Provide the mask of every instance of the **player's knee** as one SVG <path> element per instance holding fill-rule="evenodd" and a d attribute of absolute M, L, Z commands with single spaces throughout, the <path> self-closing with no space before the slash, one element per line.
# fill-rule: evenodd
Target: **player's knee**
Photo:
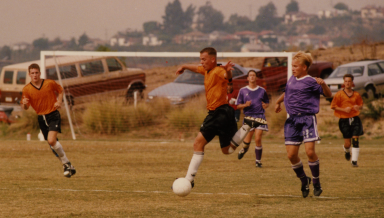
<path fill-rule="evenodd" d="M 47 141 L 49 145 L 53 147 L 54 146 L 56 145 L 57 140 L 55 139 L 51 139 L 49 137 Z"/>
<path fill-rule="evenodd" d="M 294 160 L 298 158 L 298 155 L 296 154 L 289 154 L 288 152 L 287 156 L 289 160 Z"/>
<path fill-rule="evenodd" d="M 236 147 L 232 145 L 230 145 L 221 149 L 223 154 L 224 154 L 228 155 L 233 153 L 235 151 Z"/>
<path fill-rule="evenodd" d="M 353 148 L 359 148 L 359 138 L 352 138 L 352 144 Z"/>

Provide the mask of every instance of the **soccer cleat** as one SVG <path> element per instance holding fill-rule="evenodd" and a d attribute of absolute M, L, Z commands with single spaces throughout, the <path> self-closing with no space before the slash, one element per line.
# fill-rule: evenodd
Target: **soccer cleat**
<path fill-rule="evenodd" d="M 353 161 L 351 162 L 353 167 L 358 167 L 357 161 Z"/>
<path fill-rule="evenodd" d="M 76 174 L 76 168 L 75 170 L 74 165 L 73 167 L 69 161 L 68 163 L 64 164 L 63 163 L 64 172 L 64 176 L 68 178 L 69 178 L 74 175 Z"/>
<path fill-rule="evenodd" d="M 311 178 L 309 177 L 307 177 L 307 184 L 303 185 L 302 185 L 301 189 L 303 197 L 304 198 L 306 198 L 309 194 L 309 186 L 311 182 Z"/>
<path fill-rule="evenodd" d="M 345 152 L 345 158 L 348 162 L 350 160 L 351 156 L 350 152 Z"/>
<path fill-rule="evenodd" d="M 321 189 L 320 183 L 316 183 L 318 184 L 314 184 L 314 196 L 320 196 L 322 192 L 322 187 Z"/>
<path fill-rule="evenodd" d="M 257 128 L 258 126 L 267 124 L 267 121 L 261 118 L 254 118 L 249 116 L 245 116 L 247 117 L 244 117 L 244 123 L 251 127 L 252 128 Z"/>
<path fill-rule="evenodd" d="M 242 159 L 245 154 L 248 150 L 250 148 L 243 148 L 239 151 L 238 156 L 239 161 L 241 159 Z"/>
<path fill-rule="evenodd" d="M 262 168 L 262 163 L 260 162 L 256 162 L 256 167 L 261 168 Z"/>

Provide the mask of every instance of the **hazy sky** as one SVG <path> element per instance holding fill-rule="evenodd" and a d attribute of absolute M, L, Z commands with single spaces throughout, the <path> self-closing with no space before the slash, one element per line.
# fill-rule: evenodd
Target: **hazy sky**
<path fill-rule="evenodd" d="M 90 38 L 99 38 L 104 40 L 111 37 L 119 31 L 123 31 L 127 29 L 142 30 L 142 23 L 149 21 L 155 21 L 162 22 L 162 17 L 165 13 L 165 7 L 168 2 L 173 2 L 173 0 L 0 0 L 0 25 L 1 29 L 0 46 L 23 42 L 32 43 L 32 41 L 40 37 L 46 37 L 52 40 L 57 37 L 68 41 L 71 37 L 79 38 L 85 32 Z M 210 0 L 213 7 L 223 13 L 226 21 L 230 15 L 236 13 L 243 16 L 251 16 L 253 20 L 258 12 L 259 7 L 267 4 L 271 1 L 276 5 L 279 17 L 284 14 L 286 6 L 291 0 Z M 342 2 L 348 5 L 351 10 L 359 10 L 363 7 L 369 4 L 384 7 L 384 0 L 298 0 L 300 11 L 312 14 L 316 14 L 319 10 L 332 8 L 332 5 Z M 207 0 L 180 0 L 184 10 L 191 4 L 196 5 L 196 12 L 199 7 L 205 4 Z"/>

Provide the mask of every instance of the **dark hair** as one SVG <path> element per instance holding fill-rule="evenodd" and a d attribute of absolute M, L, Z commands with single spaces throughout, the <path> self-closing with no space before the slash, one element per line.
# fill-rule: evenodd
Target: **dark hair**
<path fill-rule="evenodd" d="M 254 72 L 256 77 L 257 77 L 257 72 L 254 70 L 249 70 L 247 74 L 248 77 L 250 73 L 253 72 Z"/>
<path fill-rule="evenodd" d="M 217 52 L 215 48 L 211 47 L 207 47 L 203 49 L 200 51 L 200 54 L 204 53 L 208 53 L 208 55 L 213 56 L 217 57 L 215 56 L 217 56 Z"/>
<path fill-rule="evenodd" d="M 343 80 L 347 77 L 351 78 L 353 82 L 354 79 L 354 76 L 351 74 L 346 74 L 343 76 Z"/>
<path fill-rule="evenodd" d="M 30 69 L 37 69 L 40 73 L 40 68 L 38 64 L 34 63 L 33 63 L 28 67 L 28 71 L 29 73 Z"/>

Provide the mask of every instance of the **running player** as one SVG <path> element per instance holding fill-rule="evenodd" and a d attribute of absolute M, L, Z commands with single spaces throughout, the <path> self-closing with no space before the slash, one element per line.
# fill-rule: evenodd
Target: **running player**
<path fill-rule="evenodd" d="M 225 154 L 229 154 L 233 153 L 249 131 L 252 126 L 257 127 L 260 123 L 253 120 L 245 120 L 249 125 L 244 125 L 238 132 L 233 108 L 228 105 L 227 98 L 227 85 L 232 86 L 232 71 L 234 64 L 229 61 L 225 66 L 217 66 L 217 53 L 215 49 L 211 47 L 207 47 L 200 51 L 200 61 L 201 65 L 186 64 L 179 67 L 176 73 L 178 75 L 183 73 L 185 69 L 204 75 L 204 82 L 206 94 L 208 114 L 201 126 L 200 131 L 194 141 L 194 153 L 190 163 L 186 177 L 194 187 L 194 179 L 198 169 L 203 160 L 205 145 L 209 143 L 218 134 L 222 152 Z"/>
<path fill-rule="evenodd" d="M 52 80 L 40 78 L 41 74 L 39 65 L 34 63 L 28 67 L 29 75 L 31 78 L 31 82 L 24 87 L 22 94 L 23 98 L 21 102 L 23 110 L 27 110 L 31 105 L 38 115 L 38 120 L 40 128 L 44 136 L 53 152 L 63 164 L 64 172 L 64 176 L 69 178 L 77 172 L 68 159 L 60 143 L 57 138 L 57 134 L 61 132 L 61 118 L 58 110 L 61 106 L 63 98 L 63 88 L 54 81 Z"/>
<path fill-rule="evenodd" d="M 363 101 L 359 93 L 354 91 L 352 88 L 353 84 L 354 76 L 350 74 L 346 74 L 343 76 L 344 84 L 344 89 L 337 92 L 332 100 L 331 107 L 334 111 L 334 115 L 339 118 L 339 128 L 342 134 L 344 139 L 344 143 L 343 147 L 345 152 L 345 158 L 349 161 L 351 158 L 350 150 L 351 144 L 351 137 L 352 139 L 352 160 L 351 162 L 353 167 L 358 167 L 357 162 L 359 154 L 359 136 L 363 135 L 363 129 L 361 121 L 359 117 L 360 111 L 363 106 Z"/>
<path fill-rule="evenodd" d="M 257 85 L 256 82 L 257 78 L 255 70 L 249 70 L 247 80 L 249 81 L 249 85 L 240 89 L 236 104 L 238 109 L 243 109 L 244 115 L 256 118 L 261 118 L 265 120 L 265 110 L 269 105 L 269 100 L 265 89 Z M 255 141 L 256 145 L 255 149 L 256 161 L 256 167 L 262 167 L 261 159 L 262 155 L 262 143 L 261 145 L 262 135 L 263 131 L 268 131 L 268 126 L 266 123 L 265 125 L 261 125 L 256 128 L 252 128 L 245 138 L 243 142 L 243 148 L 239 151 L 238 156 L 238 160 L 242 159 L 245 154 L 248 150 L 253 136 L 255 133 Z"/>
<path fill-rule="evenodd" d="M 309 186 L 311 182 L 311 178 L 306 176 L 302 163 L 298 155 L 300 145 L 304 142 L 306 152 L 308 159 L 308 163 L 313 177 L 314 195 L 319 197 L 322 192 L 319 177 L 320 172 L 319 159 L 315 151 L 315 141 L 320 140 L 317 129 L 317 122 L 315 114 L 319 112 L 320 94 L 330 98 L 332 94 L 329 88 L 321 78 L 314 78 L 308 75 L 308 70 L 312 63 L 312 57 L 308 54 L 299 51 L 293 58 L 292 65 L 292 71 L 293 75 L 288 80 L 285 91 L 278 99 L 275 106 L 276 114 L 282 110 L 280 105 L 283 100 L 289 117 L 285 123 L 284 127 L 285 143 L 288 157 L 297 176 L 301 181 L 302 185 L 301 189 L 303 197 L 306 198 L 309 193 Z"/>

